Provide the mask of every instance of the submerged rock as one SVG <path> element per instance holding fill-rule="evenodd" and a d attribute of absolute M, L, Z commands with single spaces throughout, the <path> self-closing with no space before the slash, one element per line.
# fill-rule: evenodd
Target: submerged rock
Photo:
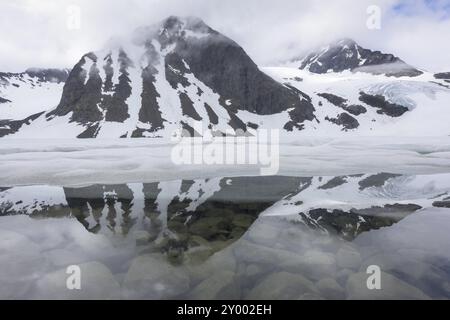
<path fill-rule="evenodd" d="M 232 272 L 225 270 L 220 270 L 212 275 L 212 276 L 204 280 L 193 289 L 188 295 L 189 299 L 200 300 L 221 299 L 219 300 L 232 299 L 240 299 L 240 287 L 239 283 L 236 279 L 234 272 Z"/>
<path fill-rule="evenodd" d="M 291 259 L 281 264 L 281 268 L 289 272 L 298 273 L 308 277 L 308 278 L 313 280 L 317 280 L 321 279 L 325 277 L 333 277 L 336 273 L 336 261 L 334 255 L 329 253 L 320 251 L 312 250 L 308 250 L 304 256 L 299 257 L 295 259 Z"/>
<path fill-rule="evenodd" d="M 230 221 L 221 217 L 204 217 L 199 219 L 190 225 L 189 230 L 192 234 L 197 235 L 203 237 L 207 239 L 211 239 L 216 236 L 220 234 L 228 234 L 230 227 Z"/>
<path fill-rule="evenodd" d="M 52 264 L 57 267 L 65 267 L 74 264 L 79 264 L 84 262 L 88 262 L 90 259 L 79 250 L 57 249 L 53 249 L 45 252 L 45 255 Z"/>
<path fill-rule="evenodd" d="M 26 236 L 13 231 L 0 229 L 0 299 L 18 299 L 23 298 L 30 288 L 31 284 L 41 276 L 44 271 L 48 266 L 48 261 L 45 256 L 41 254 L 40 247 Z"/>
<path fill-rule="evenodd" d="M 355 273 L 355 271 L 350 269 L 341 269 L 336 273 L 336 277 L 335 278 L 338 283 L 343 286 L 345 286 L 347 282 L 348 277 L 353 274 Z"/>
<path fill-rule="evenodd" d="M 250 227 L 254 221 L 255 220 L 253 216 L 246 214 L 235 214 L 232 221 L 233 225 L 246 229 Z"/>
<path fill-rule="evenodd" d="M 137 257 L 133 260 L 123 282 L 124 288 L 124 294 L 125 298 L 132 298 L 163 299 L 175 297 L 185 292 L 189 289 L 189 278 L 185 268 L 181 267 L 176 267 L 168 263 L 163 256 L 155 254 L 148 254 Z"/>
<path fill-rule="evenodd" d="M 336 255 L 336 257 L 337 265 L 341 268 L 358 269 L 360 266 L 362 261 L 361 256 L 359 252 L 353 248 L 349 246 L 345 246 L 345 247 L 339 249 Z"/>
<path fill-rule="evenodd" d="M 292 252 L 281 249 L 277 249 L 263 246 L 257 245 L 248 241 L 242 240 L 236 245 L 233 251 L 238 261 L 248 263 L 264 264 L 276 266 L 281 266 L 287 264 L 297 265 L 297 263 L 300 258 L 301 257 Z"/>
<path fill-rule="evenodd" d="M 151 241 L 155 240 L 155 237 L 152 237 L 150 233 L 144 230 L 139 230 L 141 231 L 135 231 L 133 234 L 133 238 L 135 239 L 137 247 L 138 246 L 145 245 L 149 243 Z"/>
<path fill-rule="evenodd" d="M 305 294 L 319 294 L 313 283 L 302 276 L 298 274 L 294 274 L 286 272 L 280 272 L 278 273 L 272 274 L 264 279 L 251 290 L 245 298 L 251 300 L 261 300 L 284 299 L 286 300 L 297 299 L 301 297 Z"/>
<path fill-rule="evenodd" d="M 317 282 L 316 286 L 320 293 L 322 297 L 327 298 L 325 299 L 336 300 L 343 299 L 345 296 L 345 292 L 343 288 L 337 283 L 337 281 L 331 278 L 324 278 Z"/>
<path fill-rule="evenodd" d="M 192 265 L 187 265 L 186 267 L 191 280 L 191 284 L 196 284 L 212 276 L 219 271 L 228 271 L 232 273 L 236 273 L 237 264 L 231 248 L 228 248 L 222 251 L 217 252 L 207 259 L 204 263 L 200 264 Z"/>

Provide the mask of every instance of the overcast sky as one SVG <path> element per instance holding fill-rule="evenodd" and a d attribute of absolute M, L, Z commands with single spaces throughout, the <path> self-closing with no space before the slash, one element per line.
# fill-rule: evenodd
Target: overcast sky
<path fill-rule="evenodd" d="M 200 17 L 213 28 L 223 33 L 240 44 L 259 65 L 269 65 L 299 55 L 317 46 L 342 37 L 352 38 L 365 47 L 395 54 L 416 67 L 432 71 L 450 71 L 450 0 L 165 0 L 0 0 L 0 71 L 18 72 L 30 67 L 72 67 L 85 52 L 99 50 L 111 37 L 127 35 L 138 26 L 153 24 L 170 15 L 191 15 Z M 381 9 L 381 29 L 368 29 L 366 23 L 368 18 L 367 9 L 370 5 L 378 5 Z M 77 28 L 76 9 L 80 9 L 80 28 Z"/>

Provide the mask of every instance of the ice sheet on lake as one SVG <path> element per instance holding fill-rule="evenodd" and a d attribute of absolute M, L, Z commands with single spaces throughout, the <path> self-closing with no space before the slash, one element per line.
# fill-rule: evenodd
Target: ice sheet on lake
<path fill-rule="evenodd" d="M 259 175 L 261 167 L 257 165 L 176 165 L 171 159 L 172 144 L 166 141 L 145 139 L 125 140 L 5 140 L 0 140 L 0 180 L 4 186 L 39 184 L 58 185 L 85 185 L 97 183 L 148 182 L 167 180 L 206 178 L 221 176 L 232 176 Z M 280 169 L 277 175 L 296 176 L 333 176 L 385 172 L 404 174 L 429 174 L 450 172 L 450 137 L 428 138 L 357 138 L 348 139 L 304 138 L 280 145 Z"/>

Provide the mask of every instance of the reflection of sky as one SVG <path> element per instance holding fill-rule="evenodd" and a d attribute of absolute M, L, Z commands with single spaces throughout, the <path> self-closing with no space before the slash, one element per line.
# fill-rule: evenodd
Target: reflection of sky
<path fill-rule="evenodd" d="M 415 16 L 429 13 L 434 14 L 438 16 L 442 19 L 446 19 L 450 18 L 450 0 L 418 0 L 414 1 L 408 0 L 400 0 L 398 4 L 393 7 L 393 11 L 397 14 L 411 16 Z"/>

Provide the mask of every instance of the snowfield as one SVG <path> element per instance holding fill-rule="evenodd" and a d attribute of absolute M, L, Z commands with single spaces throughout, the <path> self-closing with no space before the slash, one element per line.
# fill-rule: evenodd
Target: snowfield
<path fill-rule="evenodd" d="M 416 77 L 391 77 L 366 73 L 345 71 L 338 73 L 316 74 L 289 66 L 285 67 L 261 67 L 260 70 L 284 85 L 298 89 L 309 96 L 315 109 L 314 113 L 315 119 L 303 122 L 303 129 L 287 132 L 283 127 L 290 120 L 289 110 L 269 115 L 261 115 L 241 110 L 235 115 L 245 123 L 253 123 L 260 129 L 278 129 L 291 140 L 301 137 L 313 136 L 319 137 L 378 136 L 430 137 L 450 135 L 450 86 L 443 80 L 435 79 L 432 73 L 426 72 Z M 157 100 L 163 117 L 166 121 L 164 128 L 144 134 L 149 138 L 168 138 L 182 128 L 181 122 L 194 126 L 200 123 L 206 130 L 202 133 L 207 135 L 214 131 L 226 132 L 235 130 L 230 126 L 230 116 L 225 107 L 220 104 L 220 96 L 200 81 L 192 74 L 185 75 L 191 85 L 183 89 L 192 97 L 196 97 L 198 89 L 203 92 L 202 99 L 193 99 L 193 108 L 204 121 L 197 121 L 182 113 L 179 99 L 180 89 L 173 89 L 165 79 L 165 68 L 161 65 L 157 65 L 158 69 L 155 85 L 159 96 Z M 18 88 L 12 86 L 2 95 L 14 102 L 0 104 L 0 119 L 23 119 L 37 112 L 54 110 L 61 96 L 62 84 L 46 83 L 27 87 L 23 85 Z M 1 139 L 31 139 L 74 138 L 86 130 L 86 126 L 71 120 L 73 112 L 58 117 L 43 115 L 23 126 L 15 133 Z M 113 139 L 125 136 L 129 137 L 135 128 L 150 129 L 149 124 L 142 123 L 138 118 L 141 90 L 140 68 L 130 68 L 130 77 L 133 90 L 127 101 L 129 118 L 122 122 L 102 121 L 97 135 L 97 139 Z M 396 117 L 381 113 L 379 109 L 363 102 L 359 99 L 362 92 L 372 96 L 383 96 L 387 101 L 409 110 L 400 116 Z M 366 111 L 360 114 L 350 114 L 340 106 L 333 104 L 322 96 L 325 92 L 347 101 L 345 105 L 362 107 Z M 342 124 L 333 123 L 332 119 L 337 119 L 344 114 L 356 121 L 356 128 L 347 128 Z M 203 104 L 208 104 L 218 116 L 218 123 L 209 128 L 208 116 Z M 90 59 L 86 58 L 87 62 L 84 68 L 88 71 Z M 160 52 L 162 56 L 168 53 Z"/>
<path fill-rule="evenodd" d="M 0 97 L 1 97 L 10 101 L 0 104 L 0 119 L 21 120 L 37 113 L 50 110 L 54 108 L 58 105 L 63 90 L 64 82 L 41 82 L 36 78 L 26 74 L 22 77 L 14 76 L 9 79 L 8 84 L 3 84 L 0 80 Z"/>
<path fill-rule="evenodd" d="M 390 77 L 359 72 L 355 73 L 348 71 L 338 73 L 316 74 L 289 66 L 287 67 L 266 67 L 261 69 L 277 81 L 288 84 L 304 92 L 310 96 L 316 109 L 315 115 L 318 121 L 305 122 L 305 130 L 295 133 L 295 135 L 337 136 L 360 135 L 365 136 L 431 136 L 450 135 L 450 88 L 447 83 L 435 79 L 433 74 L 425 72 L 421 75 L 416 77 Z M 322 93 L 329 93 L 348 100 L 348 104 L 363 105 L 368 109 L 366 113 L 355 116 L 360 125 L 357 129 L 345 131 L 339 126 L 325 120 L 326 116 L 330 118 L 336 117 L 345 110 L 318 96 Z M 359 100 L 361 91 L 371 95 L 383 95 L 390 103 L 396 103 L 408 108 L 408 112 L 397 118 L 379 114 L 375 108 L 367 106 Z"/>

